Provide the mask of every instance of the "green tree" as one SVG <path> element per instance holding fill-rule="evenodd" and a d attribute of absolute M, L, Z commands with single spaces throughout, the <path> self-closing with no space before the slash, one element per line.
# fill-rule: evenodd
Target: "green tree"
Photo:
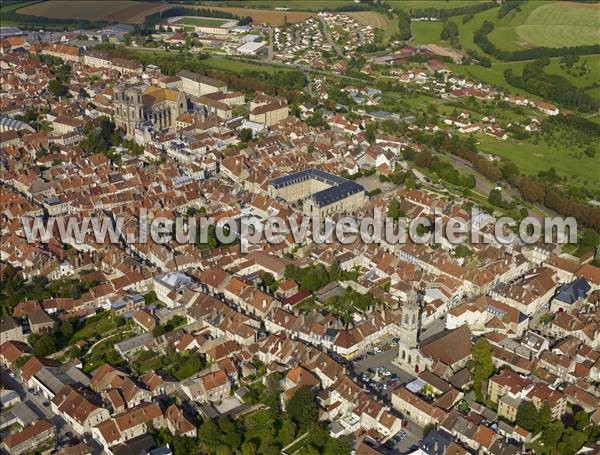
<path fill-rule="evenodd" d="M 376 133 L 377 127 L 375 123 L 370 123 L 366 125 L 365 132 L 365 138 L 370 144 L 374 144 L 376 139 Z"/>
<path fill-rule="evenodd" d="M 486 338 L 479 338 L 473 346 L 472 349 L 474 390 L 478 401 L 483 401 L 483 394 L 481 388 L 481 383 L 489 378 L 495 371 L 490 348 L 489 343 Z"/>
<path fill-rule="evenodd" d="M 240 140 L 245 144 L 249 142 L 253 139 L 253 133 L 251 129 L 247 128 L 243 128 L 240 132 Z"/>
<path fill-rule="evenodd" d="M 488 202 L 493 205 L 498 207 L 502 207 L 503 205 L 503 200 L 501 192 L 499 189 L 492 189 L 489 194 L 488 198 Z"/>
<path fill-rule="evenodd" d="M 73 321 L 70 319 L 65 321 L 61 324 L 60 330 L 63 335 L 66 339 L 70 339 L 74 332 Z"/>
<path fill-rule="evenodd" d="M 555 447 L 558 442 L 562 436 L 563 432 L 565 429 L 561 421 L 556 421 L 547 426 L 542 435 L 542 441 L 546 447 Z"/>
<path fill-rule="evenodd" d="M 233 451 L 232 450 L 228 445 L 222 444 L 216 448 L 216 455 L 233 455 Z"/>
<path fill-rule="evenodd" d="M 586 428 L 588 425 L 590 421 L 589 415 L 585 412 L 586 411 L 582 409 L 575 413 L 574 417 L 575 421 L 575 426 L 578 430 L 582 430 Z"/>
<path fill-rule="evenodd" d="M 221 436 L 219 428 L 216 424 L 212 419 L 206 419 L 199 428 L 198 433 L 198 438 L 200 442 L 202 448 L 207 451 L 211 451 L 215 449 L 214 448 L 219 446 L 222 442 Z"/>
<path fill-rule="evenodd" d="M 394 220 L 395 221 L 399 219 L 400 217 L 400 209 L 398 200 L 395 197 L 390 200 L 389 206 L 388 204 L 387 216 Z"/>
<path fill-rule="evenodd" d="M 456 257 L 463 258 L 470 256 L 471 256 L 472 252 L 471 251 L 467 246 L 463 244 L 459 244 L 455 249 L 455 253 Z"/>
<path fill-rule="evenodd" d="M 296 426 L 290 419 L 286 418 L 282 421 L 278 436 L 281 443 L 284 446 L 290 443 L 294 440 L 296 433 Z"/>
<path fill-rule="evenodd" d="M 229 417 L 225 416 L 220 416 L 218 423 L 219 429 L 221 430 L 222 438 L 221 436 L 222 441 L 233 449 L 238 449 L 241 445 L 242 441 L 242 437 L 235 424 Z"/>
<path fill-rule="evenodd" d="M 545 400 L 542 406 L 538 412 L 538 416 L 534 430 L 536 433 L 546 428 L 552 421 L 552 411 L 548 402 Z"/>
<path fill-rule="evenodd" d="M 323 451 L 323 455 L 350 455 L 352 452 L 353 445 L 351 440 L 347 436 L 343 436 L 338 438 L 328 438 Z"/>
<path fill-rule="evenodd" d="M 287 411 L 292 420 L 302 429 L 307 429 L 314 425 L 317 420 L 318 412 L 314 393 L 307 388 L 303 387 L 295 393 L 293 397 L 287 402 Z"/>
<path fill-rule="evenodd" d="M 56 97 L 61 97 L 66 96 L 67 92 L 67 88 L 61 81 L 57 79 L 54 79 L 50 81 L 48 85 L 48 89 L 51 94 Z"/>
<path fill-rule="evenodd" d="M 506 180 L 509 180 L 519 175 L 519 169 L 516 164 L 515 164 L 511 161 L 510 161 L 504 165 L 501 169 L 502 173 L 502 177 Z"/>
<path fill-rule="evenodd" d="M 38 337 L 31 343 L 32 345 L 33 352 L 36 356 L 45 357 L 57 351 L 54 339 L 48 334 L 44 333 Z"/>
<path fill-rule="evenodd" d="M 600 244 L 600 236 L 592 229 L 585 228 L 579 242 L 579 253 L 582 254 L 595 250 Z"/>
<path fill-rule="evenodd" d="M 328 271 L 328 273 L 329 281 L 332 282 L 340 279 L 343 273 L 343 272 L 337 260 L 334 260 Z"/>
<path fill-rule="evenodd" d="M 257 448 L 255 444 L 251 441 L 246 441 L 242 444 L 241 449 L 242 455 L 256 455 L 257 451 Z"/>
<path fill-rule="evenodd" d="M 277 373 L 273 373 L 266 377 L 266 382 L 263 397 L 263 403 L 268 406 L 273 412 L 278 413 L 280 409 L 279 396 L 281 391 L 280 388 L 280 377 Z"/>
<path fill-rule="evenodd" d="M 516 423 L 523 428 L 529 431 L 533 431 L 536 425 L 537 420 L 538 416 L 538 412 L 535 406 L 531 401 L 523 400 L 519 406 L 517 412 L 516 419 Z"/>

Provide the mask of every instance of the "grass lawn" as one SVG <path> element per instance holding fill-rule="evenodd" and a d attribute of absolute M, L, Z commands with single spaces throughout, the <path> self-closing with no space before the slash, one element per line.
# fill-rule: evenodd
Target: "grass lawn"
<path fill-rule="evenodd" d="M 573 151 L 568 147 L 561 145 L 547 143 L 543 141 L 536 145 L 530 142 L 519 142 L 511 140 L 505 141 L 500 141 L 484 135 L 477 136 L 480 143 L 478 147 L 482 151 L 504 157 L 514 162 L 524 174 L 535 175 L 540 171 L 547 171 L 550 167 L 554 167 L 559 175 L 569 178 L 569 182 L 599 188 L 600 184 L 598 180 L 598 169 L 600 165 L 600 157 L 578 159 L 568 155 Z"/>
<path fill-rule="evenodd" d="M 552 58 L 550 64 L 544 68 L 544 71 L 551 74 L 557 74 L 565 78 L 577 87 L 586 87 L 600 80 L 600 65 L 599 63 L 600 55 L 592 55 L 588 56 L 581 56 L 579 62 L 576 63 L 575 67 L 578 67 L 583 64 L 590 70 L 582 74 L 578 74 L 576 70 L 567 70 L 563 69 L 560 62 L 561 58 Z"/>
<path fill-rule="evenodd" d="M 440 35 L 443 28 L 443 22 L 437 21 L 433 22 L 427 21 L 413 21 L 412 26 L 413 34 L 414 38 L 411 44 L 420 45 L 432 43 L 439 44 L 446 47 L 448 45 L 440 39 Z"/>
<path fill-rule="evenodd" d="M 278 70 L 285 70 L 285 68 L 280 68 L 266 64 L 252 63 L 216 56 L 212 56 L 207 59 L 201 61 L 212 68 L 227 71 L 238 73 L 241 73 L 245 71 L 258 71 L 262 72 L 273 73 Z"/>
<path fill-rule="evenodd" d="M 481 28 L 482 24 L 487 20 L 492 21 L 495 25 L 498 21 L 497 16 L 499 8 L 493 8 L 488 10 L 475 14 L 471 20 L 465 24 L 462 23 L 462 17 L 458 16 L 450 19 L 457 24 L 459 31 L 459 41 L 465 53 L 469 49 L 475 50 L 479 54 L 484 54 L 473 40 L 474 32 Z M 487 55 L 492 62 L 497 61 L 492 55 Z"/>
<path fill-rule="evenodd" d="M 70 344 L 80 340 L 90 340 L 95 337 L 99 337 L 100 338 L 106 336 L 112 330 L 116 329 L 118 326 L 119 318 L 117 317 L 109 311 L 105 311 L 84 321 L 82 326 L 71 336 Z"/>
<path fill-rule="evenodd" d="M 93 350 L 82 357 L 84 360 L 84 365 L 83 370 L 85 373 L 89 373 L 104 364 L 108 363 L 118 368 L 123 367 L 127 367 L 127 363 L 117 352 L 114 348 L 114 344 L 125 340 L 130 334 L 125 335 L 123 334 L 118 334 L 115 336 L 107 339 L 95 346 Z"/>
<path fill-rule="evenodd" d="M 218 19 L 199 17 L 191 17 L 185 16 L 177 22 L 185 25 L 200 26 L 212 26 L 217 27 L 222 25 L 228 22 L 228 20 Z"/>

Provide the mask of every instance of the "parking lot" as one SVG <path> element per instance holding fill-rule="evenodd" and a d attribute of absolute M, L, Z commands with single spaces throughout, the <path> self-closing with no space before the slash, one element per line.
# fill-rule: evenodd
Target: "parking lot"
<path fill-rule="evenodd" d="M 403 436 L 398 435 L 378 449 L 384 454 L 391 455 L 410 453 L 414 451 L 418 443 L 422 438 L 422 429 L 415 424 L 407 420 L 407 424 L 402 431 Z"/>
<path fill-rule="evenodd" d="M 382 348 L 377 348 L 353 360 L 348 366 L 351 374 L 358 383 L 377 397 L 386 403 L 390 404 L 390 390 L 413 379 L 413 375 L 401 369 L 392 363 L 396 358 L 398 350 L 396 345 L 393 343 Z"/>

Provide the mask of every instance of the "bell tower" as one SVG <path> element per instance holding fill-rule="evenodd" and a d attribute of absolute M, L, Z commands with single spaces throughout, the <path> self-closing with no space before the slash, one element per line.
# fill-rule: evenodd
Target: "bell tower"
<path fill-rule="evenodd" d="M 412 289 L 407 293 L 407 301 L 401 306 L 402 318 L 400 325 L 400 342 L 406 347 L 412 348 L 418 346 L 419 339 L 421 310 L 420 305 L 422 296 L 416 290 Z"/>

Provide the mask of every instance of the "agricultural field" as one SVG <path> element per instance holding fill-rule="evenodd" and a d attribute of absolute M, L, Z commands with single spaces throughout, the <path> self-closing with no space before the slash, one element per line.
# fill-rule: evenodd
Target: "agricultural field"
<path fill-rule="evenodd" d="M 289 23 L 294 23 L 301 22 L 316 14 L 311 12 L 289 11 L 281 11 L 261 9 L 257 9 L 233 7 L 218 7 L 210 5 L 198 5 L 198 8 L 207 8 L 211 10 L 228 12 L 241 17 L 248 16 L 252 17 L 254 24 L 259 24 L 264 23 L 275 26 L 283 25 L 286 21 Z M 195 7 L 192 5 L 185 5 L 189 7 Z"/>
<path fill-rule="evenodd" d="M 398 32 L 398 20 L 396 16 L 388 17 L 385 15 L 378 12 L 372 12 L 367 11 L 363 12 L 355 12 L 343 13 L 355 19 L 360 23 L 365 25 L 369 25 L 375 28 L 381 29 L 383 32 L 383 40 L 387 43 L 393 35 Z"/>
<path fill-rule="evenodd" d="M 434 22 L 426 21 L 412 21 L 413 40 L 410 44 L 417 45 L 422 45 L 432 43 L 438 44 L 443 46 L 447 46 L 449 45 L 440 39 L 440 35 L 443 28 L 443 22 L 438 21 Z"/>
<path fill-rule="evenodd" d="M 186 25 L 199 26 L 211 26 L 218 27 L 230 21 L 229 20 L 213 18 L 195 17 L 184 17 L 176 22 Z"/>
<path fill-rule="evenodd" d="M 20 9 L 16 12 L 23 14 L 53 18 L 76 19 L 83 19 L 101 21 L 108 21 L 132 23 L 142 23 L 146 16 L 170 7 L 170 5 L 147 2 L 139 2 L 128 0 L 80 0 L 76 1 L 58 0 L 50 0 L 50 1 L 33 4 Z"/>
<path fill-rule="evenodd" d="M 512 51 L 538 46 L 557 47 L 596 44 L 600 41 L 600 35 L 598 31 L 598 21 L 600 17 L 600 4 L 585 4 L 570 2 L 557 2 L 535 1 L 524 4 L 501 19 L 493 18 L 495 28 L 489 35 L 490 40 L 499 48 Z"/>
<path fill-rule="evenodd" d="M 558 2 L 539 6 L 528 15 L 523 24 L 516 27 L 516 32 L 520 38 L 526 42 L 536 46 L 557 47 L 598 44 L 600 38 L 598 28 L 600 9 L 600 4 L 585 4 L 570 2 Z"/>
<path fill-rule="evenodd" d="M 422 9 L 426 8 L 447 9 L 457 8 L 472 5 L 478 3 L 484 3 L 484 1 L 470 0 L 394 0 L 389 0 L 388 2 L 393 8 L 406 9 Z"/>
<path fill-rule="evenodd" d="M 348 5 L 348 0 L 292 0 L 283 2 L 280 0 L 230 0 L 225 1 L 211 2 L 211 5 L 215 4 L 219 6 L 235 7 L 256 8 L 262 9 L 269 8 L 289 8 L 290 11 L 317 11 L 325 9 L 331 10 Z"/>
<path fill-rule="evenodd" d="M 333 10 L 353 4 L 350 0 L 289 0 L 284 2 L 281 0 L 226 0 L 212 3 L 220 6 L 235 7 L 258 8 L 264 9 L 267 8 L 289 8 L 289 11 L 310 11 Z M 393 8 L 407 9 L 418 8 L 430 8 L 447 9 L 461 7 L 483 2 L 485 0 L 391 0 L 387 2 Z"/>
<path fill-rule="evenodd" d="M 5 18 L 5 13 L 10 13 L 26 6 L 32 2 L 19 2 L 17 3 L 9 3 L 11 4 L 0 3 L 0 22 L 2 26 L 20 25 L 17 23 L 9 20 Z"/>

